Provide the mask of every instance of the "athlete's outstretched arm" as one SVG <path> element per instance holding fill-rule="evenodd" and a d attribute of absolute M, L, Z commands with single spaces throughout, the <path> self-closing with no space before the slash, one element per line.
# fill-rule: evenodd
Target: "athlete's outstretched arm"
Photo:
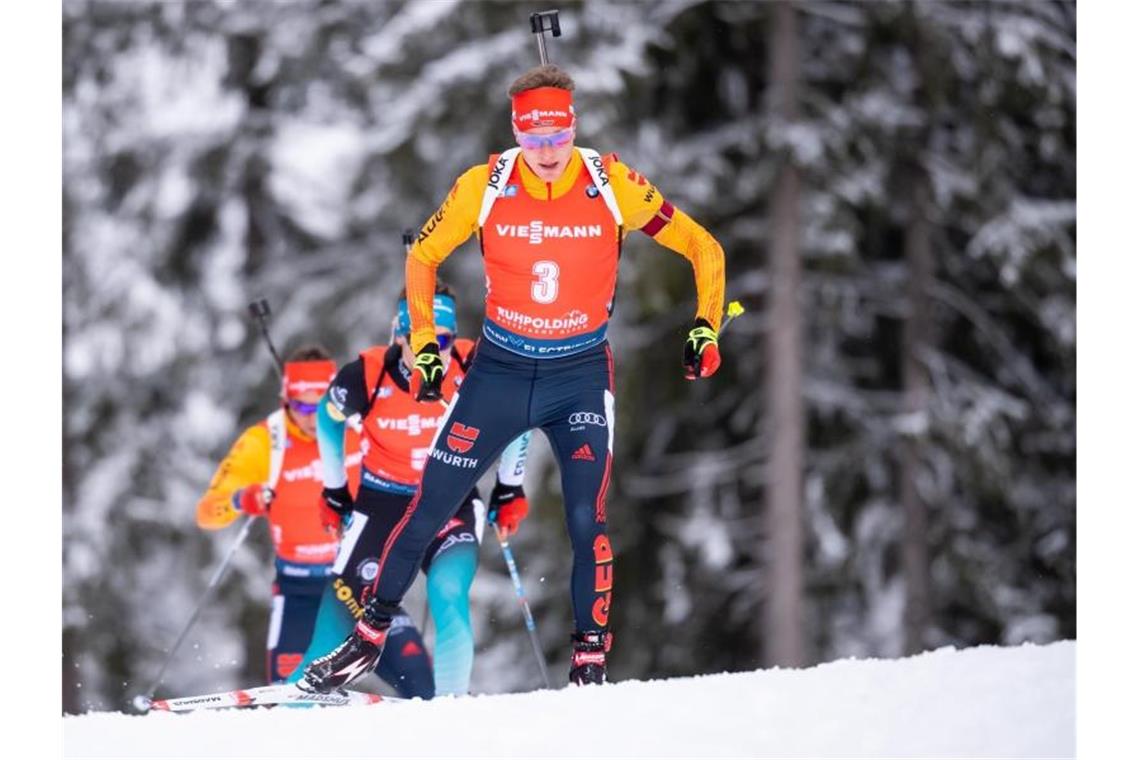
<path fill-rule="evenodd" d="M 435 340 L 433 305 L 437 268 L 457 247 L 467 240 L 476 229 L 483 190 L 488 178 L 487 165 L 479 165 L 471 168 L 456 181 L 442 205 L 424 225 L 407 257 L 405 271 L 409 311 L 412 325 L 411 344 L 413 351 L 418 352 L 424 345 Z"/>
<path fill-rule="evenodd" d="M 628 231 L 640 230 L 662 245 L 685 257 L 693 267 L 697 293 L 697 308 L 696 317 L 707 321 L 715 332 L 719 329 L 722 319 L 725 285 L 724 251 L 712 235 L 684 212 L 668 202 L 648 180 L 619 161 L 613 161 L 609 167 L 609 175 Z"/>
<path fill-rule="evenodd" d="M 256 425 L 245 430 L 219 465 L 206 492 L 197 505 L 196 520 L 199 527 L 210 530 L 216 530 L 231 524 L 242 512 L 232 504 L 234 494 L 247 486 L 264 483 L 269 477 L 270 445 L 268 430 L 264 426 Z"/>

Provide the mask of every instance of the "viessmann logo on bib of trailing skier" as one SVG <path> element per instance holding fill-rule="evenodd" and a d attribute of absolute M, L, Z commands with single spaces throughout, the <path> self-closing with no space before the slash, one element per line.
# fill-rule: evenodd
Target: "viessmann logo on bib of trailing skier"
<path fill-rule="evenodd" d="M 443 419 L 442 415 L 437 417 L 427 416 L 422 416 L 418 414 L 412 414 L 405 418 L 375 418 L 376 427 L 381 431 L 393 430 L 406 432 L 412 436 L 419 436 L 423 430 L 433 430 L 438 428 Z"/>
<path fill-rule="evenodd" d="M 555 225 L 547 224 L 539 220 L 534 220 L 525 225 L 501 224 L 495 224 L 496 233 L 501 237 L 512 238 L 525 238 L 533 245 L 541 244 L 546 238 L 601 238 L 603 234 L 603 225 Z"/>
<path fill-rule="evenodd" d="M 315 480 L 319 481 L 323 478 L 321 460 L 317 458 L 304 465 L 282 471 L 280 477 L 288 483 L 305 480 Z M 362 457 L 362 452 L 355 452 L 346 456 L 345 461 L 346 466 L 351 467 L 358 465 Z"/>
<path fill-rule="evenodd" d="M 496 310 L 497 321 L 505 327 L 516 328 L 527 328 L 540 331 L 562 331 L 578 329 L 586 327 L 590 321 L 587 314 L 579 310 L 572 310 L 561 317 L 550 318 L 536 317 L 517 311 L 499 306 Z"/>

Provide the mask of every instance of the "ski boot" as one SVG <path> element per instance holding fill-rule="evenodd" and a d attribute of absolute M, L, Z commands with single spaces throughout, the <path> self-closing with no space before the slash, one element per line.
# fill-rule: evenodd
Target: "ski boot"
<path fill-rule="evenodd" d="M 360 677 L 374 670 L 380 658 L 392 619 L 400 610 L 399 605 L 380 603 L 374 596 L 366 605 L 363 615 L 350 635 L 333 651 L 312 661 L 297 684 L 301 690 L 325 694 L 338 690 Z"/>
<path fill-rule="evenodd" d="M 612 645 L 612 634 L 607 631 L 588 631 L 573 634 L 571 638 L 573 649 L 569 679 L 570 683 L 576 685 L 601 684 L 606 681 L 605 657 Z"/>

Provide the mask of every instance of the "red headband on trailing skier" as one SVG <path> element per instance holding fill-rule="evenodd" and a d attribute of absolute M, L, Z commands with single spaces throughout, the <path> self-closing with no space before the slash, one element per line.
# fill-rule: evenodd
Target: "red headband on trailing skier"
<path fill-rule="evenodd" d="M 336 374 L 337 368 L 335 362 L 328 360 L 315 360 L 311 361 L 292 361 L 284 363 L 283 392 L 286 398 L 295 398 L 308 392 L 315 391 L 323 394 L 328 388 Z"/>
<path fill-rule="evenodd" d="M 515 127 L 520 131 L 543 127 L 556 127 L 564 129 L 573 125 L 575 119 L 571 92 L 562 88 L 550 87 L 538 87 L 520 92 L 512 97 L 512 120 Z"/>

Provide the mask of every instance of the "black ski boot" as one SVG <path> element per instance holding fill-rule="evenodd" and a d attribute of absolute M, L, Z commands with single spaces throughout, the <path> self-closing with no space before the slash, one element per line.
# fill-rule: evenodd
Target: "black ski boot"
<path fill-rule="evenodd" d="M 576 685 L 601 684 L 606 681 L 605 657 L 612 645 L 612 634 L 607 631 L 588 631 L 573 634 L 571 638 L 573 649 L 569 679 L 570 683 Z"/>
<path fill-rule="evenodd" d="M 363 615 L 350 635 L 333 651 L 312 661 L 297 684 L 298 688 L 306 691 L 326 694 L 341 688 L 360 677 L 374 670 L 380 658 L 392 619 L 399 611 L 398 605 L 380 603 L 374 596 L 366 605 Z"/>

